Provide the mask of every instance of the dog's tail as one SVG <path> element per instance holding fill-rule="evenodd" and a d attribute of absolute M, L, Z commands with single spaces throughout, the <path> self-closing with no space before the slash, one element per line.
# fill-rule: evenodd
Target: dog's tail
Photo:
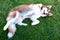
<path fill-rule="evenodd" d="M 18 19 L 19 15 L 19 13 L 20 12 L 16 11 L 16 15 L 15 18 L 14 18 L 7 22 L 8 23 L 4 26 L 3 30 L 6 30 L 9 26 L 11 23 L 16 23 L 14 22 Z"/>
<path fill-rule="evenodd" d="M 12 38 L 14 35 L 16 31 L 16 27 L 15 24 L 11 24 L 8 29 L 9 31 L 7 36 L 9 37 L 7 38 Z"/>

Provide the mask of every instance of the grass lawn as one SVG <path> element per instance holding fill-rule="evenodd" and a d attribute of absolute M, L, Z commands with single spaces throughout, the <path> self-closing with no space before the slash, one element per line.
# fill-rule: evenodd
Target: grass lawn
<path fill-rule="evenodd" d="M 52 5 L 53 6 L 51 10 L 51 11 L 54 15 L 51 17 L 39 18 L 40 22 L 39 24 L 35 26 L 31 26 L 31 21 L 29 19 L 25 19 L 24 22 L 29 24 L 27 25 L 29 26 L 25 26 L 27 27 L 17 25 L 17 30 L 14 36 L 12 37 L 14 38 L 9 39 L 10 40 L 60 40 L 60 0 L 0 0 L 0 40 L 8 40 L 7 34 L 8 31 L 6 30 L 7 31 L 3 31 L 3 28 L 6 23 L 6 16 L 9 10 L 18 5 L 24 4 L 28 4 L 35 3 L 33 4 L 40 3 L 41 3 L 45 5 Z"/>

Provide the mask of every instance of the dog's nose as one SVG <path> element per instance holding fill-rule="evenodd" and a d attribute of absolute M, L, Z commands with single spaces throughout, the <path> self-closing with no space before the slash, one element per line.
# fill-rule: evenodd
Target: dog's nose
<path fill-rule="evenodd" d="M 45 13 L 43 14 L 48 16 L 49 14 L 50 13 Z"/>

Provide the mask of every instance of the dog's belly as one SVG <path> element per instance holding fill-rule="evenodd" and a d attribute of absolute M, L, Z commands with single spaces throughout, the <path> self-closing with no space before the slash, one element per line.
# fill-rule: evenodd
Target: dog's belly
<path fill-rule="evenodd" d="M 36 15 L 34 13 L 29 15 L 28 15 L 24 18 L 29 18 L 34 15 Z"/>
<path fill-rule="evenodd" d="M 33 10 L 30 11 L 21 13 L 21 16 L 25 18 L 28 18 L 34 15 L 35 15 L 33 11 Z"/>

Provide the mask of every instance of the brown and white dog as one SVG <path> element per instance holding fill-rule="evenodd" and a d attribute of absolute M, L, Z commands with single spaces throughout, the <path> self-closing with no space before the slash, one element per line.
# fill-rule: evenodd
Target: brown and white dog
<path fill-rule="evenodd" d="M 52 6 L 51 5 L 47 6 L 45 6 L 41 4 L 25 4 L 18 6 L 12 9 L 9 13 L 6 20 L 7 20 L 7 24 L 4 26 L 3 30 L 6 30 L 8 27 L 9 33 L 8 34 L 8 38 L 14 37 L 13 36 L 15 33 L 16 29 L 15 24 L 27 26 L 27 24 L 26 23 L 22 23 L 22 21 L 26 18 L 30 18 L 32 21 L 31 25 L 35 25 L 39 23 L 39 20 L 36 19 L 40 17 L 52 16 L 53 15 L 50 11 L 50 10 Z"/>

